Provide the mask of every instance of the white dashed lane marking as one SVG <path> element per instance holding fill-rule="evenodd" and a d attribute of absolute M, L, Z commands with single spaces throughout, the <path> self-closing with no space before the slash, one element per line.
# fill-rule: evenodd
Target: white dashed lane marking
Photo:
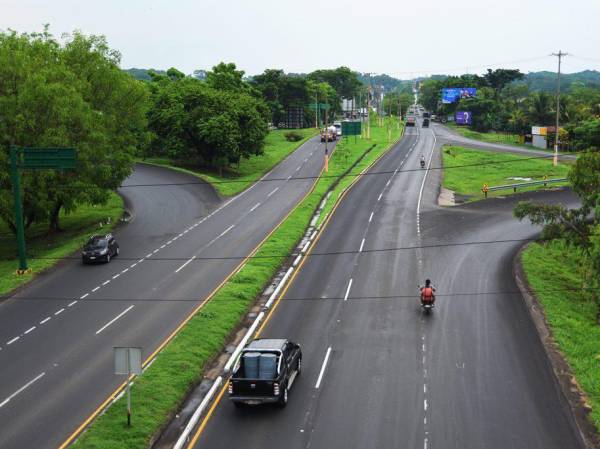
<path fill-rule="evenodd" d="M 39 324 L 44 324 L 50 320 L 51 318 L 52 317 L 47 317 L 41 321 L 40 322 Z"/>

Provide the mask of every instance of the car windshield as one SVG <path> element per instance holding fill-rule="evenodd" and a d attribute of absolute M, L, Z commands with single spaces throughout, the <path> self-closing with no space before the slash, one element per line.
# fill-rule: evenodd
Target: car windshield
<path fill-rule="evenodd" d="M 105 239 L 92 239 L 86 244 L 86 248 L 95 249 L 101 249 L 106 247 L 107 245 L 107 240 Z"/>

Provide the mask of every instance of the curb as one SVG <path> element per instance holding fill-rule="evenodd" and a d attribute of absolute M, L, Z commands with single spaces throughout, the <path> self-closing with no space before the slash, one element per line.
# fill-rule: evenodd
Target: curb
<path fill-rule="evenodd" d="M 585 395 L 579 387 L 569 364 L 559 349 L 553 337 L 545 315 L 543 307 L 529 285 L 522 263 L 522 254 L 530 244 L 528 243 L 520 248 L 513 261 L 513 272 L 516 283 L 521 293 L 530 316 L 534 324 L 548 360 L 551 366 L 557 386 L 560 390 L 562 398 L 568 405 L 570 416 L 584 445 L 587 449 L 600 449 L 600 438 L 596 428 L 589 418 L 591 408 L 587 403 Z"/>

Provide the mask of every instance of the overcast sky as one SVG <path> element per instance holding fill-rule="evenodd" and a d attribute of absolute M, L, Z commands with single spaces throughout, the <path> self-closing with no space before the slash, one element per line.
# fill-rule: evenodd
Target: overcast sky
<path fill-rule="evenodd" d="M 122 67 L 159 68 L 175 67 L 188 74 L 199 68 L 207 69 L 222 61 L 233 62 L 248 74 L 260 73 L 266 68 L 281 68 L 288 72 L 307 72 L 320 68 L 332 68 L 343 65 L 362 72 L 384 73 L 403 78 L 434 73 L 480 73 L 488 67 L 518 68 L 523 71 L 556 70 L 556 59 L 547 55 L 560 49 L 575 55 L 564 60 L 564 72 L 574 72 L 586 69 L 600 70 L 600 0 L 459 0 L 369 0 L 365 1 L 283 0 L 98 0 L 93 2 L 82 0 L 0 0 L 0 30 L 38 31 L 48 22 L 55 36 L 77 29 L 89 34 L 104 34 L 112 47 L 122 52 Z"/>

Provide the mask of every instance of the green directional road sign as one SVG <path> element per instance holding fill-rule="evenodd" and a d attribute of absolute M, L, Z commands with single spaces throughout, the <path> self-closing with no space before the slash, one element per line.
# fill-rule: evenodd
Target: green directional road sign
<path fill-rule="evenodd" d="M 344 121 L 341 123 L 342 127 L 342 136 L 361 135 L 361 121 Z"/>
<path fill-rule="evenodd" d="M 60 169 L 62 170 L 75 168 L 75 149 L 71 148 L 32 148 L 22 147 L 20 150 L 20 158 L 19 168 L 28 169 Z"/>
<path fill-rule="evenodd" d="M 319 103 L 318 105 L 319 109 L 323 110 L 327 110 L 330 109 L 330 104 L 326 103 Z M 315 110 L 317 107 L 316 103 L 310 103 L 308 106 L 309 109 Z"/>
<path fill-rule="evenodd" d="M 28 271 L 26 256 L 22 203 L 21 197 L 19 169 L 54 169 L 63 170 L 75 168 L 75 149 L 71 148 L 43 148 L 19 147 L 12 145 L 10 149 L 11 180 L 13 191 L 15 214 L 15 225 L 17 233 L 17 240 L 19 256 L 19 265 L 18 274 L 22 274 Z"/>

